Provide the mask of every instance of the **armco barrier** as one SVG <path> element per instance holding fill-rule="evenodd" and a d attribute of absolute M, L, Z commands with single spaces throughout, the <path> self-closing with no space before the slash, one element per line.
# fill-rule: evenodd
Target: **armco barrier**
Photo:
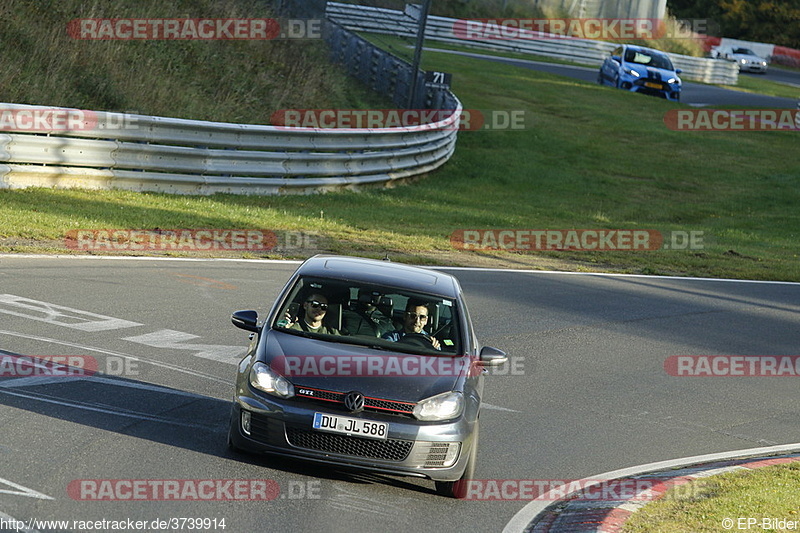
<path fill-rule="evenodd" d="M 453 30 L 456 19 L 434 16 L 430 16 L 426 26 L 425 39 L 483 49 L 530 54 L 570 61 L 581 64 L 599 67 L 605 58 L 619 43 L 580 39 L 553 38 L 531 31 L 524 38 L 508 39 L 460 39 Z M 352 31 L 383 34 L 413 38 L 416 34 L 416 23 L 402 12 L 388 9 L 329 2 L 326 13 L 328 18 Z M 738 67 L 730 62 L 675 54 L 669 54 L 677 68 L 683 69 L 681 75 L 684 79 L 716 84 L 735 85 L 738 80 Z"/>
<path fill-rule="evenodd" d="M 436 109 L 440 121 L 419 126 L 351 129 L 247 125 L 89 111 L 70 110 L 91 117 L 90 123 L 75 127 L 44 130 L 38 122 L 35 131 L 8 128 L 24 124 L 11 121 L 0 122 L 0 188 L 46 187 L 100 189 L 116 188 L 186 194 L 274 194 L 320 192 L 371 185 L 381 185 L 431 172 L 446 162 L 454 152 L 462 106 L 456 97 L 444 88 L 426 87 L 420 75 L 413 109 Z M 405 107 L 413 73 L 413 67 L 329 20 L 323 28 L 333 59 L 375 91 L 392 100 L 399 109 Z M 70 111 L 58 108 L 8 104 L 0 104 L 0 111 L 20 114 Z M 310 5 L 298 1 L 300 7 Z"/>
<path fill-rule="evenodd" d="M 373 129 L 328 129 L 232 124 L 114 113 L 94 112 L 91 127 L 67 130 L 11 130 L 5 127 L 0 135 L 0 188 L 48 187 L 100 189 L 115 188 L 188 194 L 212 194 L 218 192 L 242 194 L 276 194 L 294 192 L 314 192 L 386 183 L 430 172 L 446 162 L 453 153 L 462 109 L 460 102 L 450 93 L 453 113 L 442 121 L 420 126 Z M 58 108 L 8 104 L 0 104 L 3 111 L 52 111 Z"/>

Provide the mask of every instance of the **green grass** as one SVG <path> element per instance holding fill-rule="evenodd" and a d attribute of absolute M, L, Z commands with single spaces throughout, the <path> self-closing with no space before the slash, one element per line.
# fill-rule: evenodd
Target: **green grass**
<path fill-rule="evenodd" d="M 162 3 L 121 0 L 111 3 L 100 0 L 69 0 L 32 2 L 28 0 L 7 0 L 0 5 L 1 69 L 4 73 L 0 85 L 0 102 L 46 105 L 253 124 L 267 124 L 275 111 L 288 108 L 315 109 L 358 105 L 371 106 L 386 105 L 386 101 L 367 91 L 338 68 L 330 68 L 326 45 L 319 40 L 264 40 L 242 41 L 220 40 L 84 40 L 71 38 L 66 31 L 71 20 L 90 18 L 268 18 L 273 16 L 268 3 L 255 0 L 180 0 Z"/>
<path fill-rule="evenodd" d="M 443 54 L 427 53 L 424 67 L 454 73 L 454 90 L 469 109 L 525 112 L 527 126 L 523 130 L 461 132 L 455 155 L 445 166 L 410 186 L 306 196 L 252 197 L 221 195 L 200 198 L 116 191 L 100 192 L 49 190 L 0 191 L 0 245 L 4 251 L 55 250 L 66 231 L 77 228 L 258 228 L 315 231 L 325 238 L 331 251 L 382 256 L 386 251 L 413 261 L 469 263 L 489 258 L 521 266 L 583 270 L 782 280 L 800 280 L 797 249 L 800 163 L 787 155 L 796 152 L 796 135 L 786 132 L 691 133 L 670 131 L 663 124 L 664 113 L 678 104 L 533 71 Z M 448 237 L 456 230 L 471 228 L 568 229 L 646 229 L 705 232 L 703 250 L 634 252 L 453 253 Z"/>
<path fill-rule="evenodd" d="M 800 529 L 800 497 L 797 490 L 800 485 L 800 463 L 794 463 L 762 468 L 746 472 L 733 472 L 695 481 L 693 486 L 682 486 L 671 490 L 660 500 L 647 505 L 632 515 L 623 528 L 624 533 L 688 533 L 717 532 L 728 530 L 786 531 Z M 762 526 L 764 519 L 783 519 L 795 525 L 782 529 Z M 749 527 L 739 527 L 739 518 L 746 520 L 742 524 L 747 525 L 746 519 L 756 519 L 756 525 L 750 523 Z M 725 528 L 722 522 L 733 519 L 732 527 Z"/>
<path fill-rule="evenodd" d="M 464 45 L 458 45 L 439 41 L 427 40 L 424 47 L 429 50 L 447 50 L 492 56 L 533 61 L 539 61 L 556 64 L 584 67 L 587 65 L 566 60 L 533 54 L 512 52 L 504 50 Z M 411 63 L 414 53 L 414 39 L 371 33 L 359 33 L 361 37 Z"/>
<path fill-rule="evenodd" d="M 738 90 L 746 92 L 764 94 L 772 96 L 798 99 L 800 102 L 800 87 L 793 87 L 789 85 L 769 80 L 754 74 L 740 73 L 738 78 L 738 82 L 736 86 L 721 86 L 719 87 Z"/>

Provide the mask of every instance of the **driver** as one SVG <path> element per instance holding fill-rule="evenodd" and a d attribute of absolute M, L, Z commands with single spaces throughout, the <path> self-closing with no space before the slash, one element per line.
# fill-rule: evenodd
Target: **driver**
<path fill-rule="evenodd" d="M 441 349 L 439 341 L 424 330 L 428 320 L 429 314 L 428 304 L 420 300 L 413 299 L 409 299 L 405 311 L 403 321 L 403 327 L 397 330 L 386 333 L 381 338 L 392 341 L 400 341 L 404 336 L 412 334 L 417 334 L 426 336 L 431 342 L 432 346 L 437 350 Z"/>

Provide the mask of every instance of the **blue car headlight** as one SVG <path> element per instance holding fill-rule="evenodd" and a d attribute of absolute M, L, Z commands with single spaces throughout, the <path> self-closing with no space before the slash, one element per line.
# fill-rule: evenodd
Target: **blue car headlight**
<path fill-rule="evenodd" d="M 627 67 L 623 67 L 623 70 L 626 74 L 631 75 L 635 77 L 640 77 L 640 74 L 636 71 Z"/>

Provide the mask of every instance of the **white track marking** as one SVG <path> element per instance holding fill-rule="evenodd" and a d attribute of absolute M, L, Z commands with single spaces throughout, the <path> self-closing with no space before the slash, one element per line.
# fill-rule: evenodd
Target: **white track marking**
<path fill-rule="evenodd" d="M 143 324 L 89 312 L 9 294 L 1 294 L 0 299 L 0 313 L 21 317 L 88 332 L 95 332 L 134 327 Z"/>
<path fill-rule="evenodd" d="M 158 367 L 206 379 L 227 385 L 231 384 L 231 379 L 224 379 L 208 374 L 197 371 L 185 369 L 179 366 L 175 365 L 151 360 L 116 351 L 83 345 L 75 343 L 48 338 L 36 335 L 30 335 L 4 330 L 0 330 L 0 335 L 6 335 L 13 336 L 71 347 L 83 351 L 89 351 L 124 358 L 130 360 L 152 365 Z"/>
<path fill-rule="evenodd" d="M 194 351 L 194 356 L 221 362 L 235 365 L 239 363 L 246 350 L 244 347 L 224 345 L 200 344 L 185 344 L 190 340 L 200 338 L 199 336 L 174 330 L 163 329 L 152 333 L 136 336 L 122 338 L 128 341 L 152 347 Z"/>
<path fill-rule="evenodd" d="M 5 494 L 29 497 L 46 500 L 55 500 L 51 497 L 34 490 L 12 482 L 6 479 L 0 478 L 0 494 Z M 10 487 L 15 490 L 6 489 L 2 487 Z"/>

